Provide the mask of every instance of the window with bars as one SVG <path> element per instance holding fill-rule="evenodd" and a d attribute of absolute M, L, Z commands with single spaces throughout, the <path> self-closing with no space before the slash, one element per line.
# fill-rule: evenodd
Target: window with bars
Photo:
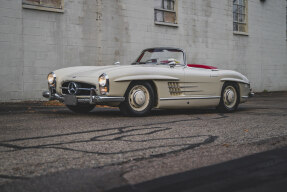
<path fill-rule="evenodd" d="M 24 8 L 38 9 L 41 10 L 51 11 L 62 12 L 63 10 L 63 6 L 64 0 L 22 0 L 22 4 Z"/>
<path fill-rule="evenodd" d="M 166 23 L 172 24 L 176 24 L 177 22 L 176 5 L 176 1 L 178 0 L 154 0 L 154 18 L 155 22 Z"/>
<path fill-rule="evenodd" d="M 248 26 L 247 28 L 248 20 L 248 1 L 246 0 L 233 0 L 233 31 L 236 32 L 240 32 L 247 33 L 248 31 Z"/>

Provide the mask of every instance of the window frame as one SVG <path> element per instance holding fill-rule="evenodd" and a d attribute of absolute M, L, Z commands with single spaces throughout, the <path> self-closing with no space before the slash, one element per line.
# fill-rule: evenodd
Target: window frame
<path fill-rule="evenodd" d="M 233 0 L 232 9 L 233 25 L 233 34 L 238 35 L 244 35 L 248 36 L 248 0 L 237 0 L 237 3 L 235 3 L 235 0 Z M 244 25 L 245 31 L 240 31 L 238 26 L 240 25 Z M 243 20 L 245 21 L 241 22 L 239 20 L 239 15 L 243 15 L 245 19 Z M 240 13 L 238 7 L 244 7 L 244 12 L 242 13 Z M 237 7 L 236 12 L 234 12 L 234 8 L 235 4 Z M 244 1 L 244 5 L 240 4 L 239 1 Z M 235 18 L 234 14 L 237 14 L 237 20 L 236 22 Z M 237 26 L 237 30 L 234 29 L 234 25 L 236 24 Z"/>
<path fill-rule="evenodd" d="M 63 13 L 64 11 L 64 0 L 59 0 L 61 4 L 61 8 L 51 7 L 46 6 L 42 5 L 40 5 L 41 0 L 39 0 L 39 5 L 31 3 L 28 3 L 24 1 L 26 0 L 22 0 L 22 8 L 28 9 L 32 9 L 46 11 L 54 12 Z"/>
<path fill-rule="evenodd" d="M 169 26 L 178 27 L 178 0 L 171 0 L 169 1 L 174 1 L 173 10 L 169 9 L 165 9 L 164 6 L 164 0 L 160 0 L 162 1 L 162 6 L 161 8 L 157 7 L 154 7 L 154 23 L 157 25 L 164 25 Z M 165 11 L 166 12 L 174 13 L 175 15 L 175 22 L 173 23 L 162 21 L 157 21 L 156 18 L 156 12 L 158 11 L 162 11 L 164 15 Z M 163 17 L 164 19 L 164 16 Z"/>

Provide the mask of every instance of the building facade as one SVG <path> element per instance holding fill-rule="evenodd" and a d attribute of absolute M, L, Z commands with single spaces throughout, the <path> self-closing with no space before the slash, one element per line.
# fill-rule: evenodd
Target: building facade
<path fill-rule="evenodd" d="M 47 88 L 46 76 L 50 72 L 59 68 L 83 65 L 111 65 L 118 60 L 123 64 L 129 64 L 137 57 L 143 48 L 165 46 L 182 48 L 187 52 L 187 63 L 205 64 L 224 69 L 236 70 L 247 76 L 251 82 L 254 91 L 278 91 L 287 90 L 287 79 L 286 0 L 147 0 L 0 0 L 0 101 L 38 100 L 42 99 L 41 92 Z"/>

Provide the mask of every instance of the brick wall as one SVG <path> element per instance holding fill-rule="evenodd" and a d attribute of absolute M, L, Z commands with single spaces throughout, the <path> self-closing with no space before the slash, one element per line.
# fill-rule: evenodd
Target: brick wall
<path fill-rule="evenodd" d="M 22 0 L 1 0 L 0 5 L 0 101 L 27 100 L 41 99 L 41 92 L 47 88 L 46 76 L 49 72 L 58 68 L 81 65 L 110 65 L 117 61 L 124 63 L 131 63 L 138 55 L 142 49 L 155 46 L 172 46 L 186 49 L 188 63 L 194 63 L 211 65 L 226 69 L 237 70 L 249 78 L 255 91 L 261 91 L 265 89 L 271 91 L 287 90 L 287 52 L 286 29 L 286 0 L 266 1 L 262 3 L 258 0 L 249 0 L 248 13 L 248 36 L 234 35 L 232 27 L 232 0 L 179 0 L 178 9 L 178 27 L 155 25 L 154 20 L 153 0 L 64 0 L 64 13 L 59 13 L 27 9 L 22 9 Z"/>

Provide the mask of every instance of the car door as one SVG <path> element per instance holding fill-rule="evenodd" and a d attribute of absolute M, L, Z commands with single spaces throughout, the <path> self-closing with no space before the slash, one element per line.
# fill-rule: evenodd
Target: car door
<path fill-rule="evenodd" d="M 184 77 L 185 75 L 184 85 L 182 86 L 184 94 L 187 97 L 194 97 L 209 98 L 216 97 L 220 96 L 220 84 L 219 79 L 218 70 L 209 69 L 205 69 L 189 67 L 185 67 L 184 72 Z"/>

